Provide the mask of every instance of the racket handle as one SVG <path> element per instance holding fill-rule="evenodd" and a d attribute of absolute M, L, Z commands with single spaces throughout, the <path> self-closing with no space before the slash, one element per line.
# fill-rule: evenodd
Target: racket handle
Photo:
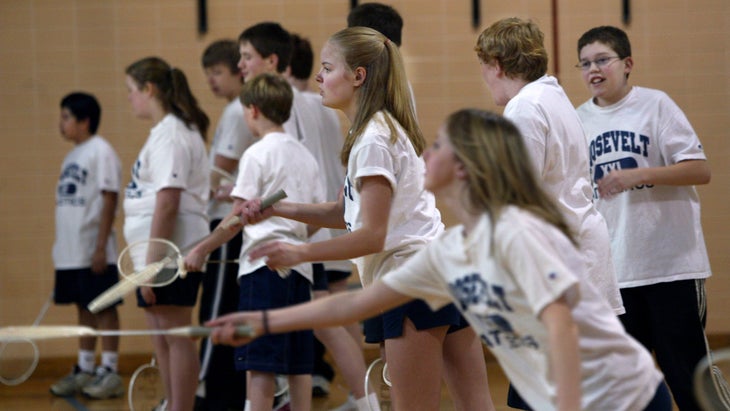
<path fill-rule="evenodd" d="M 261 205 L 262 210 L 267 208 L 271 206 L 277 202 L 287 197 L 286 193 L 282 188 L 272 195 L 267 197 L 262 200 Z M 241 223 L 241 218 L 238 216 L 233 216 L 228 219 L 222 222 L 221 225 L 222 228 L 227 229 L 233 226 Z"/>
<path fill-rule="evenodd" d="M 204 338 L 210 336 L 211 332 L 214 328 L 199 326 L 188 327 L 187 334 L 188 336 L 193 337 Z M 250 326 L 246 325 L 235 326 L 235 336 L 240 337 L 250 337 L 254 336 L 253 330 Z"/>

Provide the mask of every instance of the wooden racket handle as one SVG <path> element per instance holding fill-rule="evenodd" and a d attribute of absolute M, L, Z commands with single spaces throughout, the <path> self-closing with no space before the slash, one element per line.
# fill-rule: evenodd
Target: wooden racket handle
<path fill-rule="evenodd" d="M 204 338 L 209 336 L 214 328 L 199 326 L 192 326 L 188 328 L 188 335 L 191 337 L 195 337 Z M 254 335 L 253 329 L 247 325 L 241 325 L 235 327 L 235 335 L 238 337 L 253 337 Z"/>

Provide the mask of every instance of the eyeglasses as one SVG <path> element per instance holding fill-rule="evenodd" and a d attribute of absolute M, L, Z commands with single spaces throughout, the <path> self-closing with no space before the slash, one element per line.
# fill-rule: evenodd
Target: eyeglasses
<path fill-rule="evenodd" d="M 594 60 L 583 60 L 578 62 L 575 67 L 583 71 L 588 71 L 594 63 L 598 68 L 602 68 L 606 66 L 611 63 L 615 59 L 623 59 L 618 56 L 607 56 L 605 57 L 600 57 Z"/>

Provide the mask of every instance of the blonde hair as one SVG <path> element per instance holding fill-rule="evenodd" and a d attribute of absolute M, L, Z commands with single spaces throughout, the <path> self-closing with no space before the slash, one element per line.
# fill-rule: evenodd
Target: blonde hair
<path fill-rule="evenodd" d="M 542 77 L 547 72 L 548 56 L 544 44 L 544 35 L 535 23 L 517 18 L 506 18 L 496 22 L 486 29 L 479 35 L 475 49 L 481 62 L 489 64 L 496 62 L 509 78 L 520 78 L 530 82 Z"/>
<path fill-rule="evenodd" d="M 364 27 L 350 27 L 335 33 L 328 42 L 338 49 L 349 69 L 354 72 L 359 66 L 366 70 L 366 77 L 359 90 L 357 101 L 357 113 L 352 122 L 351 130 L 345 140 L 341 154 L 341 162 L 346 165 L 353 145 L 358 136 L 363 132 L 368 122 L 376 112 L 383 110 L 387 111 L 403 128 L 417 154 L 421 155 L 426 145 L 425 139 L 417 123 L 402 59 L 397 46 L 376 30 Z M 391 141 L 395 142 L 397 138 L 396 127 L 388 115 L 385 119 L 392 135 Z"/>
<path fill-rule="evenodd" d="M 446 131 L 456 157 L 464 166 L 468 175 L 467 196 L 468 201 L 467 208 L 473 212 L 486 211 L 493 219 L 497 219 L 503 207 L 513 205 L 528 210 L 560 230 L 575 244 L 574 236 L 554 201 L 541 187 L 532 168 L 522 137 L 514 124 L 503 117 L 493 113 L 476 109 L 464 109 L 451 114 L 446 121 Z"/>
<path fill-rule="evenodd" d="M 292 88 L 288 82 L 279 74 L 267 73 L 263 73 L 258 75 L 251 80 L 245 82 L 240 97 L 241 103 L 246 107 L 256 106 L 266 118 L 275 124 L 282 125 L 289 119 L 293 100 L 293 93 Z"/>

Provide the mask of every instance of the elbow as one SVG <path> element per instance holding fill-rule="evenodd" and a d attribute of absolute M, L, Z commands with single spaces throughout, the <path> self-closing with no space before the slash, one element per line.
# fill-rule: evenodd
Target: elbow
<path fill-rule="evenodd" d="M 700 171 L 698 174 L 698 180 L 697 185 L 703 185 L 708 184 L 711 180 L 711 170 L 707 161 L 703 161 L 702 168 L 701 166 Z"/>

